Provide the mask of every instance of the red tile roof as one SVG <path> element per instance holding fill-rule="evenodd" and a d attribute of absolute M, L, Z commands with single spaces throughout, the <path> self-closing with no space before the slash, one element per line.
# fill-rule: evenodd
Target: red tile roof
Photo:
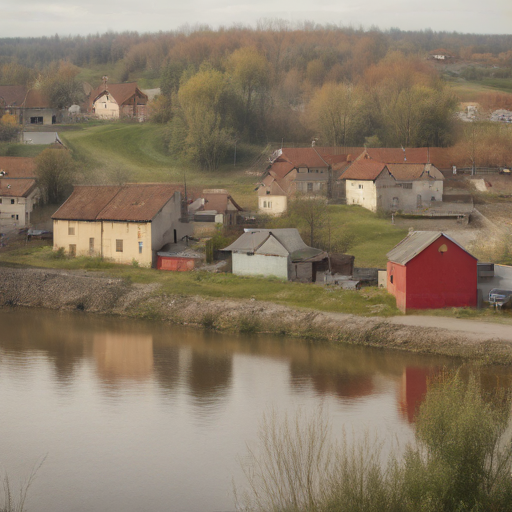
<path fill-rule="evenodd" d="M 5 197 L 25 197 L 29 195 L 36 186 L 36 182 L 35 179 L 16 179 L 0 178 L 0 196 Z"/>
<path fill-rule="evenodd" d="M 135 95 L 141 96 L 147 100 L 148 96 L 142 93 L 138 87 L 136 81 L 131 83 L 111 84 L 107 84 L 107 88 L 108 92 L 120 106 Z M 90 95 L 90 104 L 92 105 L 96 99 L 105 93 L 105 88 L 104 84 L 102 84 L 92 91 Z"/>
<path fill-rule="evenodd" d="M 90 220 L 148 222 L 152 220 L 172 197 L 176 191 L 182 191 L 180 186 L 164 184 L 129 184 L 122 186 L 76 186 L 72 194 L 52 217 L 53 219 L 70 220 Z"/>
<path fill-rule="evenodd" d="M 386 167 L 386 164 L 370 159 L 360 159 L 353 162 L 347 170 L 341 175 L 339 179 L 362 180 L 375 180 Z"/>
<path fill-rule="evenodd" d="M 270 170 L 277 179 L 281 179 L 285 177 L 293 168 L 294 170 L 294 165 L 287 161 L 282 161 L 278 160 L 271 166 Z"/>
<path fill-rule="evenodd" d="M 305 166 L 309 168 L 314 167 L 312 168 L 319 167 L 317 168 L 327 167 L 328 165 L 315 148 L 310 147 L 308 148 L 282 148 L 282 154 L 278 160 L 286 160 L 291 163 L 296 167 L 300 165 Z"/>
<path fill-rule="evenodd" d="M 6 104 L 4 106 L 21 106 L 25 100 L 27 92 L 27 86 L 11 85 L 5 85 L 0 87 L 0 103 Z"/>
<path fill-rule="evenodd" d="M 421 163 L 425 164 L 429 162 L 429 148 L 406 148 L 405 151 L 400 148 L 368 148 L 366 152 L 372 160 L 388 163 Z"/>
<path fill-rule="evenodd" d="M 5 171 L 7 177 L 16 178 L 35 178 L 36 163 L 34 158 L 24 157 L 0 157 L 0 171 Z"/>
<path fill-rule="evenodd" d="M 417 164 L 403 163 L 401 164 L 388 164 L 387 167 L 390 172 L 396 180 L 418 180 L 424 177 L 428 179 L 429 175 L 425 173 L 426 169 L 426 164 Z M 431 166 L 435 169 L 437 168 Z"/>
<path fill-rule="evenodd" d="M 228 210 L 228 203 L 231 202 L 236 209 L 240 211 L 244 211 L 233 199 L 226 190 L 222 189 L 207 189 L 203 191 L 203 197 L 205 201 L 204 210 L 214 210 L 220 213 L 223 213 Z"/>
<path fill-rule="evenodd" d="M 52 108 L 47 97 L 40 91 L 35 89 L 32 89 L 28 91 L 23 107 L 28 108 Z"/>

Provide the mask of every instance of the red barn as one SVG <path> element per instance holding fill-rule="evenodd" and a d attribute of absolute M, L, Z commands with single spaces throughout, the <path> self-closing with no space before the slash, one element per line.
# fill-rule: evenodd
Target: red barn
<path fill-rule="evenodd" d="M 387 290 L 396 297 L 397 307 L 403 311 L 411 309 L 434 309 L 452 307 L 477 307 L 477 259 L 451 238 L 441 232 L 427 231 L 417 231 L 411 233 L 387 254 L 388 259 L 387 270 Z"/>

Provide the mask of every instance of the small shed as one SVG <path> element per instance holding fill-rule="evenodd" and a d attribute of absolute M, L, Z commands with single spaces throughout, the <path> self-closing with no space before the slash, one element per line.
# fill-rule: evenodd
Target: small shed
<path fill-rule="evenodd" d="M 464 249 L 460 244 L 444 233 L 435 231 L 415 231 L 410 234 L 388 253 L 387 274 L 387 290 L 396 297 L 397 307 L 405 312 L 410 309 L 435 309 L 451 307 L 477 307 L 477 259 Z"/>
<path fill-rule="evenodd" d="M 195 269 L 202 260 L 201 255 L 183 244 L 166 244 L 157 254 L 157 263 L 156 267 L 158 270 L 179 271 L 190 271 Z"/>
<path fill-rule="evenodd" d="M 232 270 L 234 274 L 243 275 L 252 275 L 273 276 L 287 280 L 305 282 L 314 282 L 316 278 L 316 265 L 320 262 L 327 259 L 328 255 L 324 251 L 307 246 L 303 241 L 297 229 L 292 228 L 284 229 L 245 229 L 243 234 L 233 243 L 224 250 L 232 252 Z"/>

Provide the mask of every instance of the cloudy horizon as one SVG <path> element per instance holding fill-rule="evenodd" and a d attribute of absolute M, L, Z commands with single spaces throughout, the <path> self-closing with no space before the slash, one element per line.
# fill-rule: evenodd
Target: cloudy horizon
<path fill-rule="evenodd" d="M 275 2 L 262 0 L 256 4 L 230 0 L 192 0 L 186 4 L 158 0 L 142 3 L 131 0 L 113 0 L 108 3 L 91 0 L 87 3 L 76 0 L 24 0 L 18 3 L 1 0 L 2 20 L 0 24 L 0 37 L 26 37 L 84 35 L 109 32 L 136 31 L 140 33 L 181 30 L 206 25 L 214 29 L 239 25 L 254 27 L 262 20 L 282 20 L 292 25 L 305 22 L 316 24 L 361 27 L 368 29 L 374 25 L 383 31 L 392 28 L 411 31 L 422 30 L 485 34 L 510 34 L 512 26 L 512 2 L 508 0 L 490 0 L 484 4 L 481 0 L 433 0 L 427 6 L 417 0 L 389 0 L 385 2 L 348 0 L 337 2 L 329 0 L 314 4 L 303 0 Z"/>

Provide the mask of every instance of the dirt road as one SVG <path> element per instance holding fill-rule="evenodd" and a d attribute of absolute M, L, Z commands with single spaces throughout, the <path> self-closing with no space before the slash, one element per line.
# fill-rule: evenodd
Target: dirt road
<path fill-rule="evenodd" d="M 498 339 L 503 341 L 512 342 L 512 324 L 501 324 L 463 319 L 450 318 L 433 316 L 409 315 L 411 316 L 393 317 L 388 322 L 397 325 L 443 329 L 463 336 L 469 339 L 481 341 L 492 339 Z"/>

